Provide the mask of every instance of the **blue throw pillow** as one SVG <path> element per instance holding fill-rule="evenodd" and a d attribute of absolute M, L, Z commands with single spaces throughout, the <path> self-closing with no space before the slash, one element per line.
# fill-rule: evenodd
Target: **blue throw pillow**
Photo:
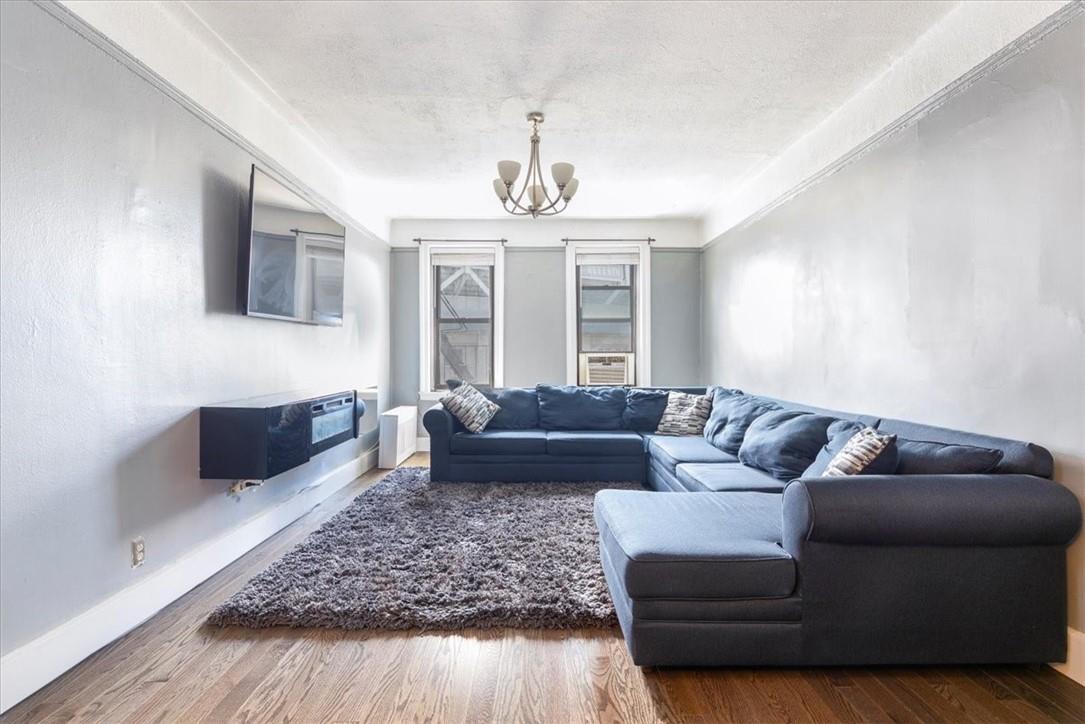
<path fill-rule="evenodd" d="M 836 418 L 795 410 L 777 410 L 768 412 L 758 417 L 749 425 L 738 453 L 739 459 L 743 464 L 763 470 L 779 480 L 792 480 L 801 476 L 814 460 L 827 441 L 827 430 Z"/>
<path fill-rule="evenodd" d="M 633 389 L 626 390 L 626 405 L 622 415 L 622 426 L 626 429 L 647 432 L 655 432 L 666 407 L 669 393 L 665 390 Z"/>
<path fill-rule="evenodd" d="M 712 409 L 703 433 L 705 438 L 710 442 L 722 432 L 730 412 L 729 400 L 744 395 L 740 390 L 715 386 L 706 393 L 712 397 Z"/>
<path fill-rule="evenodd" d="M 475 386 L 485 397 L 499 406 L 499 410 L 487 426 L 487 430 L 500 430 L 535 429 L 539 427 L 539 415 L 538 396 L 533 388 L 503 388 L 499 389 Z M 457 380 L 448 380 L 447 384 L 450 390 L 454 390 L 464 382 Z"/>
<path fill-rule="evenodd" d="M 855 434 L 866 427 L 863 423 L 850 420 L 837 420 L 827 429 L 828 441 L 818 454 L 813 463 L 803 472 L 802 477 L 823 477 L 826 469 L 832 460 Z M 863 470 L 862 475 L 890 475 L 895 473 L 898 465 L 898 450 L 896 442 L 889 445 Z"/>
<path fill-rule="evenodd" d="M 765 413 L 781 409 L 776 403 L 755 396 L 743 394 L 739 395 L 714 397 L 714 410 L 717 403 L 726 408 L 726 418 L 723 426 L 710 436 L 706 426 L 705 435 L 709 443 L 721 450 L 734 455 L 738 453 L 748 428 L 752 422 Z"/>
<path fill-rule="evenodd" d="M 623 412 L 626 406 L 626 389 L 613 387 L 587 388 L 572 386 L 556 386 L 540 384 L 535 387 L 538 394 L 540 428 L 551 430 L 610 430 L 621 429 Z"/>
<path fill-rule="evenodd" d="M 1003 456 L 1004 451 L 968 445 L 898 439 L 897 444 L 899 459 L 896 472 L 901 475 L 968 474 L 982 474 L 991 472 L 997 467 Z"/>

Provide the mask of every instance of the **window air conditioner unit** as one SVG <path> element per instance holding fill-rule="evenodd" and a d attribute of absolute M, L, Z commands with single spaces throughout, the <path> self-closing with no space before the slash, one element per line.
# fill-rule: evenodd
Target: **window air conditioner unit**
<path fill-rule="evenodd" d="M 579 358 L 579 379 L 581 385 L 592 386 L 612 386 L 633 385 L 635 381 L 634 353 L 580 353 Z"/>

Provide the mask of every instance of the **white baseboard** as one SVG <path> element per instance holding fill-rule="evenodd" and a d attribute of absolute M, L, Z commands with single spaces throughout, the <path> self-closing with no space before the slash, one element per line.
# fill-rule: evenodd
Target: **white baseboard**
<path fill-rule="evenodd" d="M 176 561 L 30 642 L 0 658 L 0 713 L 4 712 L 101 648 L 132 630 L 195 587 L 310 510 L 322 501 L 376 465 L 377 451 L 372 450 L 332 471 L 290 499 L 246 522 L 215 540 L 201 546 Z"/>
<path fill-rule="evenodd" d="M 430 439 L 428 436 L 426 437 L 419 436 L 417 439 L 417 450 L 421 452 L 430 452 Z"/>
<path fill-rule="evenodd" d="M 1068 627 L 1068 638 L 1067 659 L 1065 663 L 1055 663 L 1049 664 L 1056 670 L 1080 684 L 1085 685 L 1085 632 Z"/>

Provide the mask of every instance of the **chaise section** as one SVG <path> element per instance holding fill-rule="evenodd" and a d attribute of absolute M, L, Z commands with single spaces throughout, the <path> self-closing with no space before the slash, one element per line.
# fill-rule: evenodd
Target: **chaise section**
<path fill-rule="evenodd" d="M 644 452 L 644 439 L 638 432 L 617 430 L 613 431 L 551 431 L 546 434 L 546 449 L 549 454 L 559 456 L 642 456 Z"/>
<path fill-rule="evenodd" d="M 781 497 L 777 494 L 737 493 L 716 496 L 668 495 L 636 491 L 601 491 L 595 497 L 595 518 L 599 529 L 602 563 L 622 629 L 635 662 L 639 665 L 777 664 L 793 659 L 799 655 L 801 636 L 801 604 L 794 594 L 796 585 L 795 562 L 780 544 Z"/>
<path fill-rule="evenodd" d="M 1066 546 L 1081 528 L 1081 509 L 1073 494 L 1053 481 L 1030 475 L 896 475 L 801 479 L 788 485 L 783 496 L 783 545 L 797 560 L 802 579 L 804 656 L 808 662 L 827 665 L 989 663 L 1064 661 L 1066 653 Z"/>
<path fill-rule="evenodd" d="M 689 492 L 715 492 L 738 491 L 776 493 L 781 493 L 785 487 L 785 483 L 760 470 L 738 463 L 683 463 L 676 466 L 676 476 L 678 481 Z"/>

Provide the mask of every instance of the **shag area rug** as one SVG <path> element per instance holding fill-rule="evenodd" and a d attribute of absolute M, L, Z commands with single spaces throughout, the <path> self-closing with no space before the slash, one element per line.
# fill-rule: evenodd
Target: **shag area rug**
<path fill-rule="evenodd" d="M 431 483 L 426 468 L 401 468 L 393 471 L 215 610 L 208 620 L 217 625 L 319 627 L 359 629 L 568 628 L 616 626 L 616 617 L 603 576 L 592 509 L 594 492 L 606 488 L 641 489 L 637 483 Z"/>

